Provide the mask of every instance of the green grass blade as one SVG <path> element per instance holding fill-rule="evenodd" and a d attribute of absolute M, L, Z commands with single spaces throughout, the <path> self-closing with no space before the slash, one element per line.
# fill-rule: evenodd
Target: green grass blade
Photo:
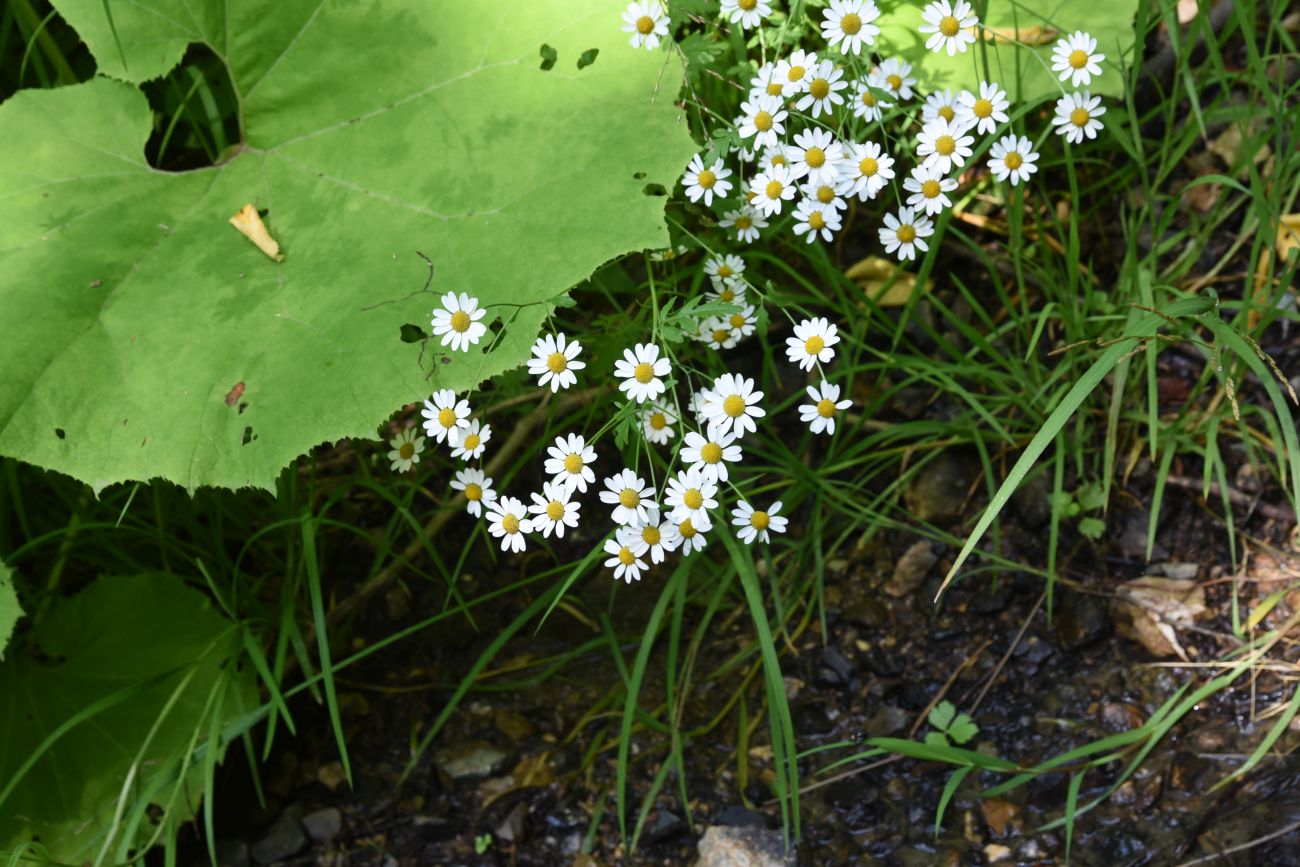
<path fill-rule="evenodd" d="M 302 562 L 305 566 L 309 591 L 320 665 L 328 712 L 346 779 L 352 786 L 352 777 L 344 730 L 338 704 L 328 637 L 328 622 L 325 615 L 320 573 L 315 544 L 316 532 L 316 522 L 314 518 L 305 518 L 302 523 L 301 541 L 302 545 Z"/>

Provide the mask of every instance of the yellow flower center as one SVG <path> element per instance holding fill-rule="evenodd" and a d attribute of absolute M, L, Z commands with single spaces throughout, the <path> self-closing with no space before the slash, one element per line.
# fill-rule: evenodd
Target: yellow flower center
<path fill-rule="evenodd" d="M 697 184 L 701 187 L 707 189 L 713 188 L 717 179 L 715 173 L 710 170 L 705 170 L 698 173 L 697 178 Z"/>
<path fill-rule="evenodd" d="M 783 92 L 783 88 L 781 84 L 773 81 L 768 83 L 767 90 L 768 95 L 775 96 L 780 96 Z"/>
<path fill-rule="evenodd" d="M 834 188 L 824 185 L 817 188 L 816 197 L 821 204 L 829 204 L 835 197 L 835 193 Z"/>
<path fill-rule="evenodd" d="M 753 190 L 748 190 L 745 194 L 745 198 L 746 202 L 751 203 L 757 198 L 757 192 Z"/>
<path fill-rule="evenodd" d="M 940 20 L 938 27 L 941 34 L 946 37 L 953 37 L 960 31 L 960 22 L 956 17 L 950 16 L 946 16 Z"/>
<path fill-rule="evenodd" d="M 825 347 L 825 341 L 823 337 L 819 335 L 814 335 L 805 340 L 805 350 L 808 355 L 818 355 Z"/>
<path fill-rule="evenodd" d="M 830 418 L 834 416 L 836 409 L 834 402 L 828 399 L 821 399 L 817 405 L 817 413 L 823 418 Z"/>
<path fill-rule="evenodd" d="M 956 143 L 953 137 L 949 135 L 941 135 L 935 141 L 934 147 L 935 152 L 943 156 L 949 156 L 955 151 Z"/>
<path fill-rule="evenodd" d="M 622 547 L 618 554 L 618 558 L 621 563 L 626 566 L 630 566 L 635 562 L 636 558 L 632 551 L 626 547 Z"/>
<path fill-rule="evenodd" d="M 993 111 L 993 105 L 990 100 L 981 98 L 975 101 L 972 111 L 975 116 L 979 118 L 986 118 L 990 117 Z"/>
<path fill-rule="evenodd" d="M 1004 157 L 1004 163 L 1007 168 L 1013 170 L 1018 169 L 1023 163 L 1023 158 L 1018 152 L 1010 151 Z"/>
<path fill-rule="evenodd" d="M 454 426 L 457 420 L 456 414 L 452 408 L 444 408 L 439 411 L 438 417 L 438 421 L 441 426 L 445 428 L 450 428 Z"/>
<path fill-rule="evenodd" d="M 788 79 L 791 82 L 801 81 L 806 73 L 806 68 L 802 66 L 793 66 L 789 68 Z"/>
<path fill-rule="evenodd" d="M 702 493 L 697 489 L 687 489 L 684 493 L 682 499 L 684 505 L 688 508 L 693 510 L 701 508 L 704 500 Z"/>
<path fill-rule="evenodd" d="M 654 370 L 652 364 L 643 362 L 636 365 L 634 369 L 634 378 L 638 383 L 645 384 L 651 381 L 654 377 Z"/>
<path fill-rule="evenodd" d="M 481 441 L 479 435 L 471 433 L 465 437 L 463 445 L 464 450 L 471 452 L 475 450 L 479 447 Z"/>
<path fill-rule="evenodd" d="M 580 454 L 576 453 L 569 453 L 563 460 L 564 469 L 570 474 L 579 474 L 584 466 L 584 461 Z"/>
<path fill-rule="evenodd" d="M 865 157 L 860 161 L 859 166 L 860 174 L 865 177 L 871 177 L 877 174 L 879 167 L 878 161 L 871 157 Z"/>
<path fill-rule="evenodd" d="M 717 276 L 724 279 L 732 276 L 734 272 L 729 266 L 724 264 L 719 266 L 717 270 Z"/>
<path fill-rule="evenodd" d="M 642 529 L 642 537 L 644 542 L 652 546 L 659 544 L 661 537 L 661 532 L 657 527 L 647 526 Z"/>
<path fill-rule="evenodd" d="M 546 511 L 547 516 L 553 521 L 558 521 L 564 517 L 565 512 L 565 508 L 564 504 L 556 500 L 552 500 L 547 504 Z"/>
<path fill-rule="evenodd" d="M 697 530 L 694 528 L 689 519 L 688 519 L 681 522 L 678 526 L 679 533 L 684 538 L 692 538 L 697 534 Z"/>
<path fill-rule="evenodd" d="M 715 464 L 722 460 L 723 450 L 719 444 L 712 442 L 708 442 L 700 448 L 700 456 L 703 461 L 710 464 Z"/>
<path fill-rule="evenodd" d="M 757 130 L 761 132 L 765 132 L 771 129 L 773 124 L 773 119 L 771 114 L 764 110 L 757 113 L 754 119 L 754 124 Z"/>
<path fill-rule="evenodd" d="M 467 331 L 471 324 L 471 319 L 468 313 L 459 310 L 451 315 L 449 324 L 453 331 L 460 333 Z"/>
<path fill-rule="evenodd" d="M 819 211 L 812 211 L 808 218 L 808 224 L 813 231 L 820 231 L 825 227 L 826 223 L 823 214 Z"/>
<path fill-rule="evenodd" d="M 910 224 L 905 224 L 898 227 L 896 231 L 896 237 L 900 242 L 905 244 L 910 243 L 916 239 L 916 231 L 914 226 Z"/>
<path fill-rule="evenodd" d="M 501 524 L 506 533 L 510 534 L 514 534 L 518 532 L 520 527 L 520 522 L 518 517 L 513 514 L 505 514 L 502 520 Z"/>
<path fill-rule="evenodd" d="M 737 418 L 745 414 L 746 402 L 740 395 L 734 394 L 727 396 L 724 400 L 722 406 L 724 413 L 731 418 Z"/>
<path fill-rule="evenodd" d="M 719 300 L 723 302 L 729 303 L 733 301 L 735 297 L 734 289 L 726 288 L 719 293 Z"/>
<path fill-rule="evenodd" d="M 923 182 L 921 186 L 921 192 L 924 197 L 929 198 L 934 198 L 941 194 L 941 186 L 938 181 L 931 179 Z"/>
<path fill-rule="evenodd" d="M 757 0 L 738 0 L 738 4 L 739 8 L 745 11 L 750 11 L 756 8 Z"/>
<path fill-rule="evenodd" d="M 464 492 L 467 499 L 471 501 L 479 501 L 482 497 L 483 492 L 481 486 L 475 483 L 470 483 L 465 486 Z"/>
<path fill-rule="evenodd" d="M 563 372 L 567 367 L 567 357 L 562 353 L 556 352 L 550 354 L 547 359 L 546 364 L 549 371 L 553 373 Z"/>
<path fill-rule="evenodd" d="M 765 195 L 770 199 L 774 200 L 778 199 L 783 191 L 784 187 L 781 181 L 773 180 L 768 182 L 765 188 Z"/>
<path fill-rule="evenodd" d="M 726 329 L 716 329 L 712 332 L 713 342 L 718 343 L 725 343 L 730 337 L 730 331 Z"/>
<path fill-rule="evenodd" d="M 732 328 L 739 329 L 743 327 L 746 323 L 744 315 L 739 313 L 730 315 L 729 322 Z"/>
<path fill-rule="evenodd" d="M 1068 58 L 1068 62 L 1071 67 L 1075 69 L 1082 69 L 1088 64 L 1088 54 L 1084 50 L 1076 49 L 1069 54 Z"/>
<path fill-rule="evenodd" d="M 764 511 L 754 511 L 751 516 L 750 522 L 753 527 L 759 530 L 766 530 L 770 524 L 770 517 L 768 513 Z"/>
<path fill-rule="evenodd" d="M 783 155 L 774 155 L 769 162 L 773 166 L 787 166 L 788 168 L 789 163 L 788 159 Z"/>
<path fill-rule="evenodd" d="M 649 419 L 649 424 L 652 429 L 658 431 L 664 429 L 667 425 L 667 417 L 661 412 L 654 412 Z"/>
<path fill-rule="evenodd" d="M 637 32 L 643 35 L 648 35 L 654 30 L 654 20 L 649 16 L 642 16 L 636 20 L 636 26 Z"/>
<path fill-rule="evenodd" d="M 955 118 L 955 111 L 953 107 L 949 105 L 944 105 L 937 109 L 937 115 L 950 122 Z"/>
<path fill-rule="evenodd" d="M 1090 114 L 1086 108 L 1078 107 L 1071 112 L 1069 118 L 1071 123 L 1076 126 L 1081 128 L 1086 126 L 1090 119 Z"/>
<path fill-rule="evenodd" d="M 822 99 L 826 98 L 830 91 L 830 84 L 826 79 L 818 78 L 811 82 L 809 90 L 810 94 L 816 99 Z"/>
<path fill-rule="evenodd" d="M 414 442 L 405 442 L 399 447 L 398 451 L 400 458 L 408 460 L 412 457 L 415 451 Z"/>
<path fill-rule="evenodd" d="M 825 163 L 826 159 L 825 152 L 820 147 L 810 147 L 805 152 L 805 161 L 810 168 L 821 168 Z"/>
<path fill-rule="evenodd" d="M 903 85 L 903 78 L 897 74 L 891 74 L 886 77 L 886 83 L 891 90 L 898 91 Z"/>
<path fill-rule="evenodd" d="M 854 35 L 861 31 L 862 23 L 860 16 L 856 14 L 850 13 L 841 17 L 840 25 L 842 32 L 847 35 Z"/>
<path fill-rule="evenodd" d="M 862 103 L 869 108 L 876 106 L 876 97 L 868 90 L 864 90 L 860 97 Z"/>
<path fill-rule="evenodd" d="M 641 498 L 637 491 L 630 488 L 624 488 L 619 495 L 619 501 L 622 506 L 628 508 L 635 508 L 640 504 Z"/>
<path fill-rule="evenodd" d="M 749 229 L 752 225 L 752 219 L 748 216 L 741 216 L 736 219 L 734 225 L 739 229 Z"/>

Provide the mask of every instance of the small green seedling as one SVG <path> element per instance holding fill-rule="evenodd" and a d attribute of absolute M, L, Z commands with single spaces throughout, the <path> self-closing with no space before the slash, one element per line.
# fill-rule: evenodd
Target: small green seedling
<path fill-rule="evenodd" d="M 945 700 L 932 709 L 928 717 L 928 722 L 936 730 L 928 733 L 924 739 L 925 743 L 935 746 L 963 745 L 971 741 L 978 733 L 978 727 L 970 716 L 964 712 L 958 714 L 954 705 Z"/>
<path fill-rule="evenodd" d="M 494 840 L 492 833 L 485 833 L 475 837 L 474 846 L 476 854 L 481 855 L 488 851 L 491 847 Z"/>
<path fill-rule="evenodd" d="M 1056 505 L 1062 518 L 1078 518 L 1078 532 L 1087 538 L 1097 541 L 1104 532 L 1106 525 L 1103 519 L 1086 515 L 1090 512 L 1100 512 L 1106 504 L 1104 488 L 1099 481 L 1080 486 L 1074 493 L 1063 491 L 1056 495 L 1060 500 Z"/>

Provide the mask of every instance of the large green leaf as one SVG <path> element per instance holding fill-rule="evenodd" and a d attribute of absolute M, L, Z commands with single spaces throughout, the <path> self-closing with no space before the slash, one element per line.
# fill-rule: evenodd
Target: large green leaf
<path fill-rule="evenodd" d="M 929 34 L 920 33 L 923 3 L 883 3 L 878 50 L 887 56 L 899 55 L 911 63 L 922 94 L 945 88 L 974 90 L 982 79 L 999 82 L 1013 102 L 1030 101 L 1075 90 L 1068 81 L 1062 82 L 1050 71 L 1054 42 L 1080 29 L 1098 39 L 1098 52 L 1104 55 L 1101 78 L 1094 78 L 1088 89 L 1094 94 L 1117 96 L 1123 92 L 1122 62 L 1131 64 L 1134 41 L 1134 19 L 1138 0 L 990 0 L 986 6 L 981 23 L 994 31 L 955 57 L 929 51 L 924 45 Z"/>
<path fill-rule="evenodd" d="M 12 578 L 12 571 L 0 560 L 0 660 L 3 660 L 6 647 L 11 636 L 15 625 L 23 613 L 18 601 Z"/>
<path fill-rule="evenodd" d="M 245 143 L 219 167 L 179 174 L 153 170 L 141 155 L 152 124 L 147 100 L 132 84 L 106 78 L 52 91 L 18 93 L 0 108 L 0 318 L 14 324 L 0 345 L 0 452 L 70 474 L 99 489 L 120 480 L 162 477 L 185 485 L 270 486 L 281 468 L 319 442 L 369 434 L 394 409 L 444 386 L 462 391 L 522 362 L 553 300 L 613 256 L 667 243 L 661 199 L 643 192 L 651 183 L 670 188 L 695 148 L 675 101 L 682 73 L 669 54 L 630 49 L 620 28 L 620 0 L 487 4 L 458 0 L 226 2 L 222 0 L 147 0 L 110 4 L 126 67 L 99 0 L 59 0 L 58 7 L 85 38 L 103 71 L 135 80 L 156 76 L 176 62 L 189 42 L 203 42 L 226 61 L 239 102 Z M 494 350 L 452 354 L 399 339 L 403 323 L 425 327 L 440 292 L 468 291 L 490 306 L 500 337 Z M 269 259 L 226 223 L 246 202 L 257 205 L 286 255 L 282 264 Z M 540 69 L 543 43 L 558 57 L 550 71 Z M 417 250 L 436 263 L 432 286 L 422 293 L 428 271 Z M 598 48 L 595 62 L 578 68 L 579 57 Z"/>
<path fill-rule="evenodd" d="M 36 838 L 59 861 L 78 864 L 98 856 L 109 827 L 115 827 L 112 850 L 136 847 L 141 837 L 124 831 L 149 802 L 165 805 L 165 816 L 177 822 L 186 820 L 197 798 L 192 771 L 182 775 L 180 765 L 196 732 L 207 733 L 210 716 L 219 709 L 227 721 L 250 709 L 238 699 L 249 696 L 250 680 L 228 664 L 240 646 L 238 630 L 211 607 L 206 597 L 169 574 L 100 578 L 74 598 L 54 605 L 36 628 L 31 656 L 13 653 L 0 668 L 0 854 Z M 140 794 L 156 788 L 151 798 L 140 804 Z M 140 825 L 144 832 L 153 831 L 148 819 Z"/>

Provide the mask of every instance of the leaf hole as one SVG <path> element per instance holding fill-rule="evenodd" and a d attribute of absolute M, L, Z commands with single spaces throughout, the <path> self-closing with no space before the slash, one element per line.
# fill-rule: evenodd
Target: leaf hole
<path fill-rule="evenodd" d="M 592 48 L 583 52 L 579 57 L 577 64 L 577 68 L 581 70 L 594 63 L 599 52 L 599 48 Z"/>
<path fill-rule="evenodd" d="M 242 445 L 247 445 L 255 439 L 256 437 L 251 426 L 246 426 L 244 429 L 241 442 Z"/>
<path fill-rule="evenodd" d="M 539 68 L 543 71 L 550 71 L 555 65 L 557 61 L 557 53 L 555 49 L 548 44 L 543 43 L 539 50 L 542 61 Z"/>
<path fill-rule="evenodd" d="M 152 167 L 169 171 L 187 171 L 219 164 L 230 158 L 242 144 L 242 133 L 239 126 L 237 97 L 226 65 L 208 46 L 194 43 L 187 48 L 180 64 L 164 77 L 146 83 L 141 86 L 154 112 L 153 131 L 145 147 L 146 160 Z"/>
<path fill-rule="evenodd" d="M 419 326 L 412 323 L 407 323 L 400 326 L 399 332 L 402 343 L 416 343 L 428 339 L 428 334 Z"/>
<path fill-rule="evenodd" d="M 246 409 L 249 405 L 249 401 L 241 401 L 238 406 L 238 414 L 242 414 Z"/>
<path fill-rule="evenodd" d="M 638 171 L 633 174 L 632 178 L 639 180 L 643 179 L 647 176 L 646 172 L 642 171 Z"/>
<path fill-rule="evenodd" d="M 61 440 L 66 439 L 66 433 L 64 429 L 60 428 L 55 428 L 54 432 L 56 437 Z"/>
<path fill-rule="evenodd" d="M 642 191 L 645 196 L 662 197 L 667 195 L 667 190 L 662 184 L 654 183 L 650 183 L 645 186 Z"/>

